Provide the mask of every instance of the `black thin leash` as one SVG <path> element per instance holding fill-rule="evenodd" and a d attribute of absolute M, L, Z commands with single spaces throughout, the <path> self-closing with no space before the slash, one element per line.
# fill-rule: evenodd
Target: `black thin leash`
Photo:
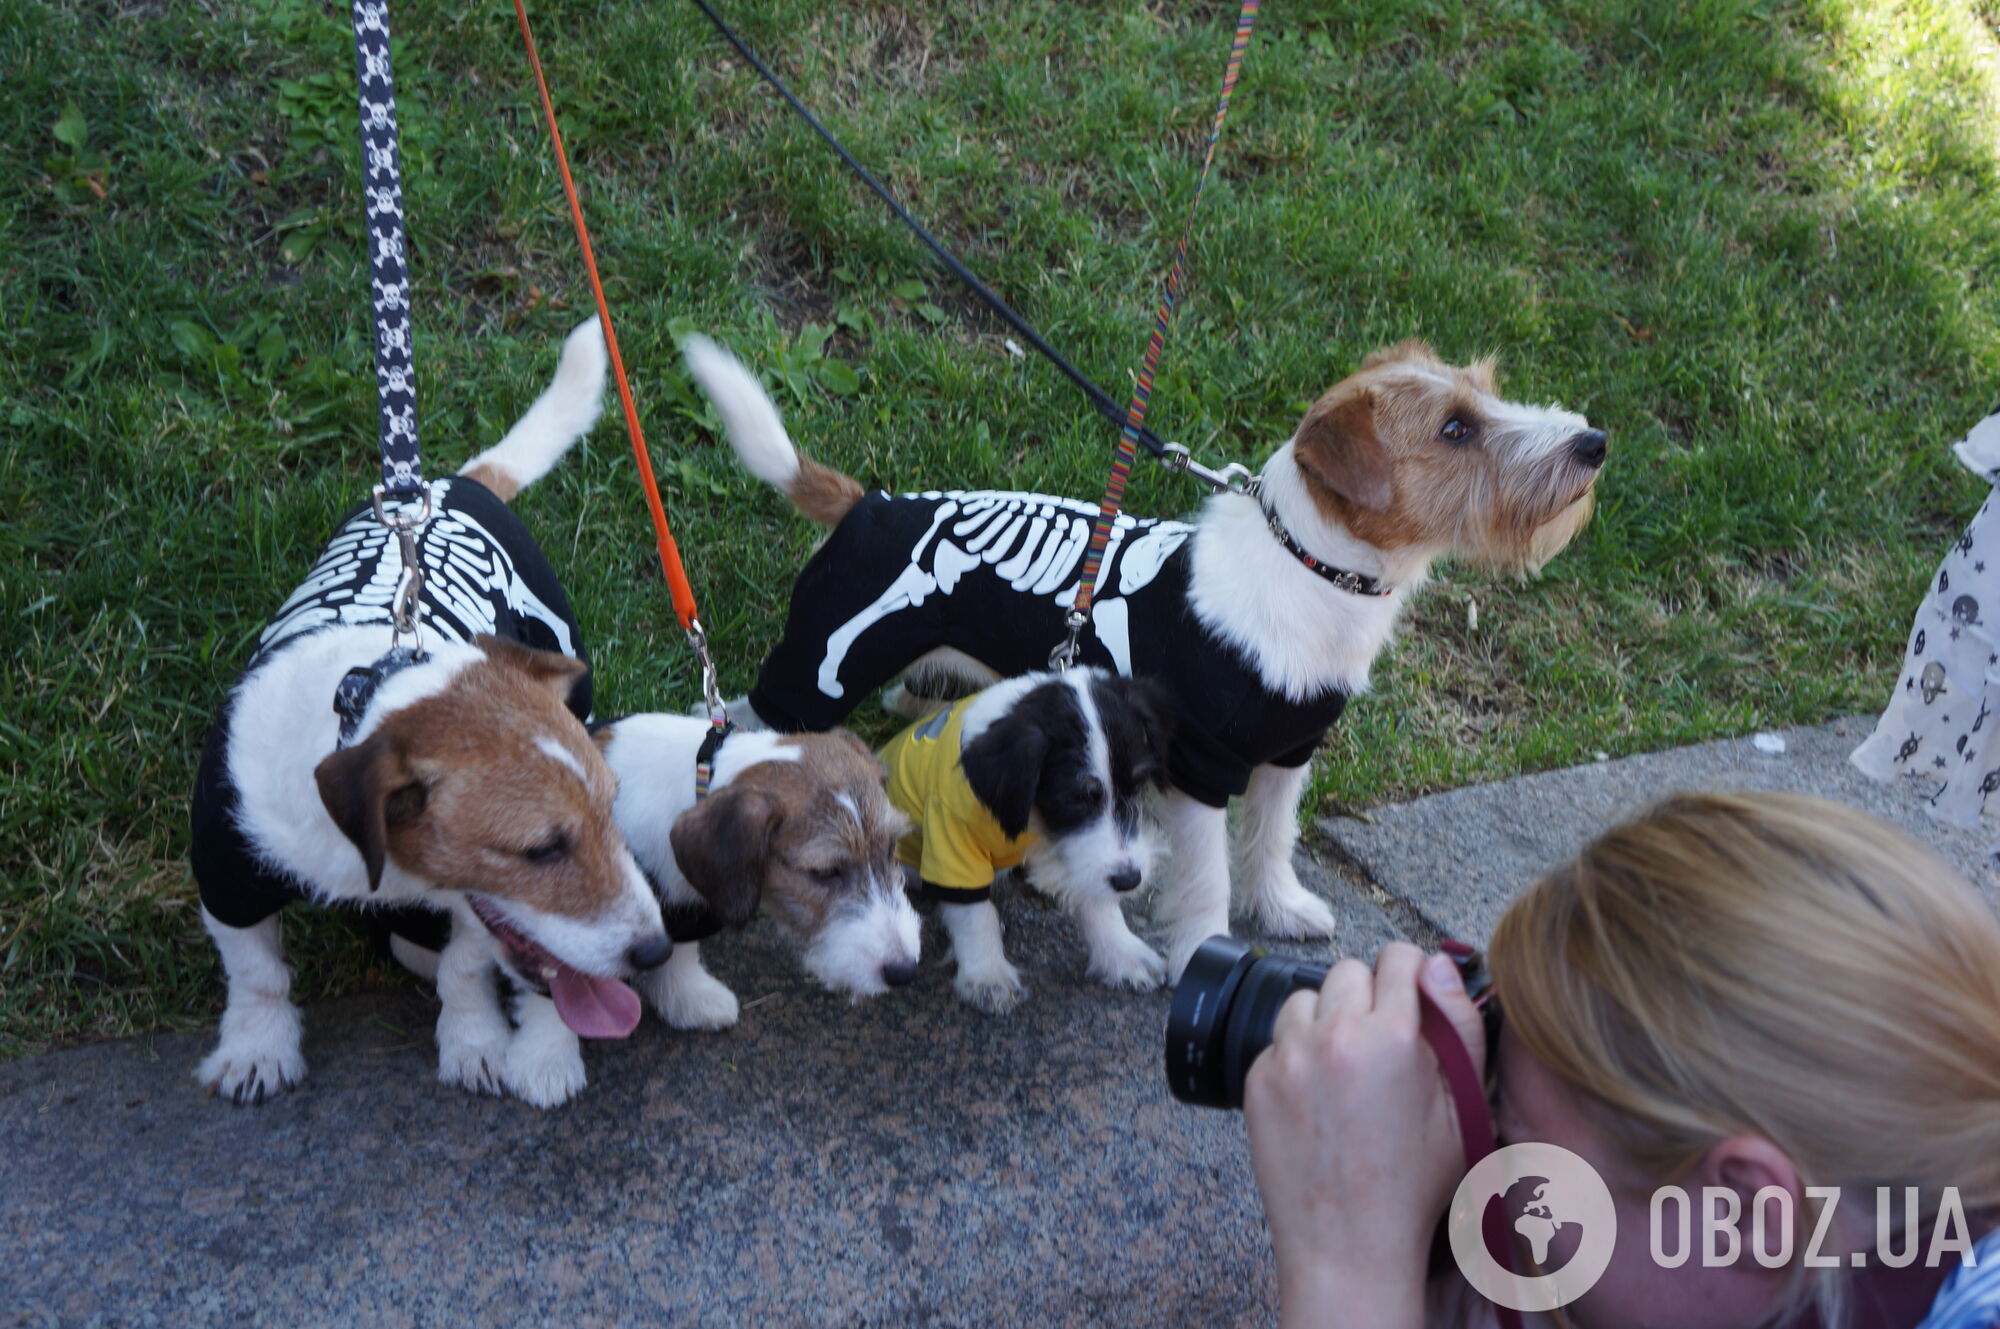
<path fill-rule="evenodd" d="M 1123 426 L 1128 410 L 1055 349 L 1027 321 L 902 206 L 893 193 L 876 179 L 705 0 L 692 0 L 716 29 L 783 99 L 840 157 L 844 162 L 938 258 L 957 279 L 1088 396 L 1096 410 L 1112 423 Z M 1185 449 L 1165 442 L 1147 428 L 1138 432 L 1138 442 L 1170 468 L 1201 473 L 1187 462 Z"/>

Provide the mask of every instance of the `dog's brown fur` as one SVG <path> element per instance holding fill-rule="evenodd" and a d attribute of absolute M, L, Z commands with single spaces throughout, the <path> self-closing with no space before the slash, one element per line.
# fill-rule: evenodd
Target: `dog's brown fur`
<path fill-rule="evenodd" d="M 884 767 L 872 751 L 854 734 L 838 729 L 827 733 L 795 735 L 782 741 L 799 752 L 797 761 L 766 761 L 750 767 L 678 818 L 671 832 L 672 850 L 685 877 L 728 924 L 742 924 L 760 903 L 795 937 L 808 940 L 817 935 L 844 901 L 859 893 L 874 868 L 879 877 L 892 873 L 896 842 L 911 828 L 908 819 L 887 800 Z"/>
<path fill-rule="evenodd" d="M 521 902 L 542 912 L 587 920 L 600 916 L 625 889 L 624 846 L 611 815 L 616 780 L 565 701 L 587 666 L 569 656 L 530 649 L 494 636 L 476 638 L 487 658 L 463 668 L 441 692 L 390 713 L 365 741 L 327 756 L 314 771 L 322 800 L 339 826 L 360 849 L 375 887 L 387 861 L 440 887 Z M 576 759 L 582 777 L 537 745 L 544 738 Z"/>
<path fill-rule="evenodd" d="M 1415 547 L 1460 549 L 1489 564 L 1537 568 L 1567 543 L 1591 515 L 1593 471 L 1538 468 L 1527 481 L 1510 456 L 1493 360 L 1462 367 L 1447 365 L 1422 341 L 1409 340 L 1366 357 L 1362 369 L 1331 388 L 1311 407 L 1299 428 L 1295 454 L 1316 506 L 1357 538 L 1385 552 Z M 1451 419 L 1461 422 L 1467 431 L 1459 440 L 1445 440 L 1440 432 Z"/>

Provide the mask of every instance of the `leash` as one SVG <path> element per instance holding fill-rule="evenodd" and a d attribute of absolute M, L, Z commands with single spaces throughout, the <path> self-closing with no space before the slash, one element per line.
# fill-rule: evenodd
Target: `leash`
<path fill-rule="evenodd" d="M 1261 0 L 1243 0 L 1202 162 L 1188 214 L 1165 285 L 1132 397 L 1126 411 L 1118 445 L 1086 551 L 1075 599 L 1066 619 L 1067 637 L 1050 654 L 1050 668 L 1068 668 L 1077 662 L 1081 631 L 1089 621 L 1095 586 L 1141 438 L 1153 385 L 1180 290 L 1196 217 Z"/>
<path fill-rule="evenodd" d="M 415 661 L 425 659 L 419 618 L 425 577 L 416 544 L 432 510 L 432 495 L 421 471 L 413 365 L 411 309 L 387 0 L 353 0 L 351 13 L 355 38 L 357 91 L 373 319 L 373 347 L 378 395 L 378 444 L 381 460 L 381 481 L 372 491 L 374 519 L 396 535 L 401 556 L 401 578 L 391 606 L 392 656 L 408 636 Z"/>
<path fill-rule="evenodd" d="M 1129 411 L 1049 343 L 1045 337 L 904 207 L 894 194 L 862 164 L 706 0 L 692 0 L 717 31 L 849 168 L 973 295 L 1083 392 L 1095 409 L 1109 421 L 1122 427 L 1129 420 Z M 1215 470 L 1195 461 L 1186 447 L 1165 441 L 1141 424 L 1136 439 L 1169 471 L 1193 476 L 1218 492 L 1233 489 L 1242 491 L 1251 474 L 1248 469 L 1234 462 Z"/>
<path fill-rule="evenodd" d="M 714 753 L 731 730 L 704 628 L 699 618 L 697 602 L 668 522 L 620 351 L 586 223 L 524 1 L 513 0 L 528 60 L 534 76 L 572 220 L 597 308 L 623 410 L 626 427 L 656 537 L 657 550 L 677 618 L 700 667 L 702 691 L 712 726 L 697 761 L 697 798 L 705 796 L 712 774 Z"/>

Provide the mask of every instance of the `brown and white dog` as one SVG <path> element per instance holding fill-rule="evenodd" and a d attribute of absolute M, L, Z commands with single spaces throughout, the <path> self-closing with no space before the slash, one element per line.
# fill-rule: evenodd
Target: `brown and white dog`
<path fill-rule="evenodd" d="M 203 1085 L 238 1102 L 256 1102 L 302 1079 L 301 1024 L 281 950 L 278 911 L 289 902 L 416 906 L 449 917 L 449 939 L 432 965 L 441 1006 L 437 1027 L 440 1079 L 477 1091 L 506 1091 L 542 1107 L 568 1100 L 585 1082 L 577 1036 L 622 1037 L 638 1019 L 638 997 L 621 981 L 666 961 L 670 949 L 659 908 L 613 819 L 616 780 L 585 729 L 591 686 L 574 617 L 555 575 L 505 501 L 547 471 L 599 414 L 606 356 L 594 320 L 569 337 L 556 380 L 508 435 L 453 478 L 433 481 L 434 509 L 418 545 L 428 578 L 421 615 L 428 650 L 413 659 L 389 654 L 389 605 L 403 567 L 396 543 L 365 508 L 351 514 L 271 625 L 208 736 L 194 799 L 192 861 L 201 889 L 203 922 L 219 949 L 229 988 L 219 1045 L 196 1072 Z M 511 1026 L 495 978 L 506 977 L 519 993 Z"/>
<path fill-rule="evenodd" d="M 1224 810 L 1230 796 L 1245 796 L 1234 859 L 1236 896 L 1261 931 L 1286 938 L 1331 935 L 1332 909 L 1300 884 L 1290 863 L 1310 755 L 1349 697 L 1361 693 L 1403 607 L 1442 556 L 1528 569 L 1551 559 L 1587 521 L 1607 441 L 1580 414 L 1502 399 L 1491 360 L 1455 368 L 1416 340 L 1379 352 L 1319 398 L 1263 466 L 1258 492 L 1216 494 L 1192 523 L 1119 517 L 1099 575 L 1083 660 L 1163 682 L 1179 696 L 1181 716 L 1170 751 L 1157 920 L 1166 924 L 1169 973 L 1177 976 L 1203 938 L 1229 930 L 1231 861 Z M 684 349 L 692 373 L 717 406 L 739 460 L 832 534 L 796 580 L 786 631 L 747 699 L 751 715 L 776 730 L 822 729 L 840 721 L 862 697 L 910 670 L 961 675 L 966 690 L 1042 667 L 1062 634 L 1097 505 L 1057 496 L 999 491 L 866 492 L 852 479 L 799 454 L 757 378 L 712 343 L 690 338 Z"/>
<path fill-rule="evenodd" d="M 703 718 L 657 713 L 628 716 L 597 727 L 595 737 L 619 784 L 615 814 L 631 849 L 658 892 L 676 946 L 669 962 L 641 980 L 641 986 L 667 1023 L 681 1028 L 722 1028 L 734 1024 L 740 1011 L 735 996 L 701 966 L 697 941 L 720 926 L 742 926 L 760 907 L 777 921 L 809 973 L 830 989 L 859 999 L 911 981 L 919 961 L 919 920 L 904 891 L 895 848 L 911 824 L 886 798 L 884 766 L 863 741 L 846 731 L 785 736 L 762 730 L 738 730 L 718 748 L 708 797 L 697 803 L 694 784 L 696 756 L 711 725 Z"/>

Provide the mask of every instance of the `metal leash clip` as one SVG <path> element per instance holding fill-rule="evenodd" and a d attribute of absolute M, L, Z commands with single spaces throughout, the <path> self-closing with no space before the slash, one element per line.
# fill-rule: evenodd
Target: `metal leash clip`
<path fill-rule="evenodd" d="M 1080 635 L 1088 616 L 1078 609 L 1071 609 L 1066 616 L 1067 637 L 1051 651 L 1048 663 L 1051 670 L 1066 670 L 1075 664 L 1079 655 Z"/>
<path fill-rule="evenodd" d="M 706 633 L 699 619 L 691 619 L 686 630 L 687 641 L 695 653 L 700 667 L 704 699 L 711 721 L 719 726 L 728 724 L 727 711 L 720 692 L 718 673 L 709 651 Z"/>
<path fill-rule="evenodd" d="M 1260 477 L 1240 463 L 1232 462 L 1215 471 L 1194 460 L 1188 448 L 1176 443 L 1167 443 L 1157 457 L 1158 462 L 1169 471 L 1192 476 L 1205 483 L 1217 492 L 1233 492 L 1255 496 L 1261 487 Z"/>
<path fill-rule="evenodd" d="M 389 512 L 385 487 L 379 484 L 373 488 L 373 516 L 378 523 L 395 533 L 398 542 L 402 572 L 391 606 L 392 649 L 399 647 L 407 635 L 412 649 L 420 654 L 423 649 L 420 610 L 425 574 L 418 555 L 417 537 L 432 515 L 432 493 L 428 482 L 419 488 L 420 506 L 414 515 Z"/>

